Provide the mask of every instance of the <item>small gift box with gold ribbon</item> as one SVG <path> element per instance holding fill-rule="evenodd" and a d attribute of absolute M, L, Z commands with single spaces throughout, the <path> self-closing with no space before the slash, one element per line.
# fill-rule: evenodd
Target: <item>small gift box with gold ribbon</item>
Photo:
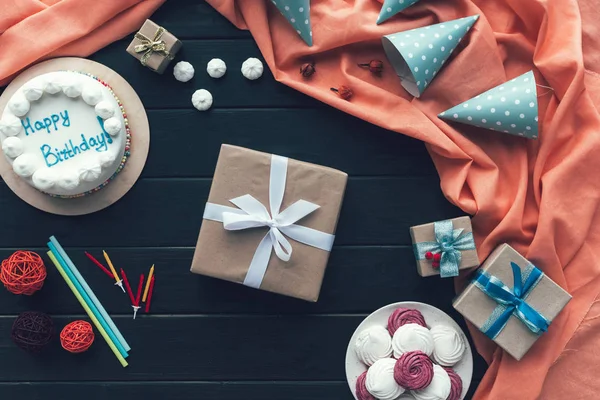
<path fill-rule="evenodd" d="M 474 279 L 453 302 L 453 307 L 487 336 L 517 360 L 521 359 L 541 335 L 548 330 L 551 323 L 572 298 L 568 293 L 506 243 L 494 250 L 476 274 Z"/>
<path fill-rule="evenodd" d="M 133 40 L 127 48 L 127 52 L 139 60 L 141 64 L 160 74 L 163 73 L 170 62 L 181 48 L 182 44 L 175 36 L 162 27 L 147 19 L 140 29 L 135 35 Z"/>
<path fill-rule="evenodd" d="M 464 269 L 479 266 L 479 260 L 473 237 L 471 221 L 467 216 L 411 227 L 410 231 L 416 260 L 418 273 L 423 277 L 439 275 L 444 278 L 457 276 L 460 269 Z"/>

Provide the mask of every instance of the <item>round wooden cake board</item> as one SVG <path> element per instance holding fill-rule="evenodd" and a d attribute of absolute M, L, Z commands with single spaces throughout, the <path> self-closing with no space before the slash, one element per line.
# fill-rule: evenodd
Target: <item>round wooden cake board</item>
<path fill-rule="evenodd" d="M 146 113 L 140 98 L 126 80 L 110 68 L 90 60 L 72 57 L 65 57 L 50 60 L 40 63 L 26 70 L 13 80 L 0 97 L 0 110 L 4 110 L 7 103 L 16 90 L 29 80 L 39 75 L 50 72 L 64 70 L 73 70 L 93 74 L 110 85 L 117 97 L 121 100 L 126 112 L 131 132 L 131 148 L 130 155 L 122 171 L 107 186 L 92 194 L 77 198 L 65 199 L 52 197 L 39 191 L 17 176 L 4 155 L 0 155 L 0 174 L 5 182 L 12 191 L 23 200 L 35 208 L 54 214 L 71 216 L 89 214 L 103 209 L 113 204 L 125 195 L 133 186 L 139 177 L 144 167 L 148 155 L 150 138 L 149 125 Z"/>

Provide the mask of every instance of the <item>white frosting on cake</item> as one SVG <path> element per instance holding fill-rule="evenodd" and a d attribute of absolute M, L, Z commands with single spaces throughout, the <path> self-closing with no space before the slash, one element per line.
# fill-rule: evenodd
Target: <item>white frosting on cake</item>
<path fill-rule="evenodd" d="M 358 357 L 365 365 L 369 366 L 375 363 L 377 360 L 390 357 L 392 353 L 391 337 L 387 329 L 381 326 L 374 326 L 360 332 L 355 342 L 355 350 Z"/>
<path fill-rule="evenodd" d="M 24 149 L 23 142 L 19 138 L 10 136 L 6 138 L 2 143 L 2 149 L 6 156 L 11 158 L 15 158 L 19 156 L 23 153 Z"/>
<path fill-rule="evenodd" d="M 30 102 L 27 100 L 22 92 L 18 92 L 12 96 L 8 103 L 8 107 L 11 112 L 17 117 L 21 117 L 28 113 L 30 108 Z"/>
<path fill-rule="evenodd" d="M 51 188 L 55 185 L 55 177 L 51 169 L 46 167 L 44 167 L 35 171 L 32 177 L 33 185 L 40 190 L 45 191 L 49 190 Z"/>
<path fill-rule="evenodd" d="M 392 345 L 394 357 L 398 358 L 403 354 L 407 352 L 419 350 L 429 356 L 433 353 L 434 345 L 433 338 L 429 330 L 429 329 L 417 324 L 412 323 L 401 326 L 397 329 L 392 339 Z"/>
<path fill-rule="evenodd" d="M 0 133 L 6 136 L 14 136 L 20 133 L 22 129 L 21 120 L 13 114 L 7 113 L 3 117 L 0 121 Z"/>
<path fill-rule="evenodd" d="M 107 119 L 111 117 L 115 114 L 115 108 L 113 104 L 110 103 L 112 102 L 106 101 L 100 101 L 100 102 L 96 104 L 95 109 L 96 114 L 102 118 Z"/>
<path fill-rule="evenodd" d="M 112 136 L 119 134 L 122 128 L 122 124 L 118 117 L 112 117 L 110 118 L 105 120 L 104 123 L 104 127 L 107 132 Z"/>
<path fill-rule="evenodd" d="M 23 93 L 26 99 L 31 102 L 40 99 L 44 93 L 45 81 L 44 79 L 31 79 L 25 86 L 24 84 Z"/>
<path fill-rule="evenodd" d="M 66 197 L 76 197 L 100 187 L 118 171 L 123 158 L 127 141 L 124 118 L 117 100 L 107 87 L 92 77 L 74 71 L 59 71 L 41 75 L 27 82 L 13 94 L 0 118 L 0 138 L 2 142 L 2 150 L 16 173 L 31 185 L 51 195 Z"/>
<path fill-rule="evenodd" d="M 450 326 L 442 325 L 437 325 L 431 328 L 431 332 L 434 342 L 434 347 L 433 358 L 439 365 L 451 367 L 460 361 L 465 351 L 465 343 L 460 333 Z"/>
<path fill-rule="evenodd" d="M 367 374 L 365 382 L 366 388 L 369 393 L 380 400 L 395 400 L 404 393 L 405 389 L 398 385 L 394 378 L 394 368 L 397 360 L 390 358 L 385 358 L 377 361 L 367 370 Z"/>
<path fill-rule="evenodd" d="M 451 381 L 446 371 L 440 366 L 434 364 L 433 369 L 434 374 L 431 383 L 426 387 L 420 390 L 414 390 L 410 392 L 416 400 L 446 400 L 450 394 L 451 388 Z"/>
<path fill-rule="evenodd" d="M 83 89 L 81 94 L 82 98 L 88 105 L 92 106 L 96 106 L 103 98 L 102 90 L 98 85 L 91 83 L 86 83 Z"/>

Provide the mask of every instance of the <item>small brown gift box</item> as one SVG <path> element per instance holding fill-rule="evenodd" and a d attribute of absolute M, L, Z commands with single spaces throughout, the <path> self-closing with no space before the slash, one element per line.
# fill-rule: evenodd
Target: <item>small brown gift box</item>
<path fill-rule="evenodd" d="M 434 227 L 434 222 L 416 226 L 410 228 L 410 233 L 413 245 L 423 242 L 436 242 Z M 477 249 L 461 251 L 461 262 L 458 270 L 479 266 L 479 261 Z M 424 258 L 420 260 L 415 250 L 417 265 L 417 270 L 420 276 L 426 277 L 440 274 L 440 269 L 432 267 L 432 261 Z M 464 229 L 462 234 L 472 233 L 471 219 L 466 216 L 457 218 L 450 219 L 453 225 L 453 229 Z"/>
<path fill-rule="evenodd" d="M 244 282 L 257 248 L 269 230 L 263 227 L 233 231 L 225 230 L 223 222 L 207 219 L 205 209 L 205 218 L 202 224 L 191 268 L 191 272 L 239 283 Z M 330 168 L 288 159 L 285 191 L 280 209 L 281 213 L 300 199 L 321 206 L 294 224 L 334 235 L 347 181 L 347 174 Z M 224 206 L 235 207 L 229 200 L 249 194 L 262 203 L 271 215 L 269 196 L 272 155 L 230 145 L 222 145 L 207 203 Z M 269 259 L 266 271 L 259 288 L 264 290 L 315 302 L 318 298 L 329 255 L 327 251 L 304 244 L 287 237 L 293 249 L 290 260 L 285 262 L 272 253 Z"/>
<path fill-rule="evenodd" d="M 570 301 L 571 296 L 547 276 L 543 274 L 536 286 L 530 290 L 524 301 L 545 317 L 550 323 L 566 305 Z M 453 302 L 453 307 L 480 330 L 499 304 L 472 283 L 470 283 L 465 289 Z M 521 321 L 512 314 L 506 325 L 494 339 L 496 343 L 518 361 L 522 358 L 540 336 L 532 331 Z M 517 264 L 523 274 L 530 262 L 507 244 L 503 244 L 494 250 L 480 269 L 499 279 L 512 290 L 514 281 L 511 262 Z"/>
<path fill-rule="evenodd" d="M 170 62 L 181 48 L 182 44 L 174 35 L 150 20 L 146 20 L 127 48 L 127 52 L 136 58 L 141 61 L 142 65 L 146 66 L 157 73 L 162 74 Z"/>

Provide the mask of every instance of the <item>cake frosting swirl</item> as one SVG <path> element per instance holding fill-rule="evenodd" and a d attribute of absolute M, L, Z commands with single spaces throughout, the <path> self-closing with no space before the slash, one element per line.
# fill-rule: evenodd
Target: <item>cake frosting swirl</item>
<path fill-rule="evenodd" d="M 452 366 L 459 362 L 463 356 L 466 347 L 463 339 L 460 333 L 450 326 L 442 325 L 436 325 L 430 329 L 434 344 L 433 359 L 439 364 L 443 366 Z"/>
<path fill-rule="evenodd" d="M 357 378 L 355 390 L 356 396 L 358 400 L 378 400 L 370 394 L 366 387 L 366 381 L 367 371 L 365 371 Z"/>
<path fill-rule="evenodd" d="M 419 350 L 429 356 L 433 353 L 434 347 L 433 337 L 427 328 L 417 324 L 410 323 L 402 326 L 397 329 L 392 339 L 392 345 L 394 357 L 397 358 L 407 352 Z"/>
<path fill-rule="evenodd" d="M 355 351 L 359 359 L 368 366 L 370 366 L 380 359 L 390 357 L 392 354 L 392 341 L 391 337 L 386 329 L 380 326 L 374 326 L 360 332 L 355 342 Z"/>
<path fill-rule="evenodd" d="M 452 369 L 448 367 L 444 367 L 444 369 L 447 373 L 450 379 L 451 383 L 451 388 L 449 396 L 448 395 L 447 400 L 460 400 L 462 395 L 463 387 L 463 383 L 461 377 Z"/>

